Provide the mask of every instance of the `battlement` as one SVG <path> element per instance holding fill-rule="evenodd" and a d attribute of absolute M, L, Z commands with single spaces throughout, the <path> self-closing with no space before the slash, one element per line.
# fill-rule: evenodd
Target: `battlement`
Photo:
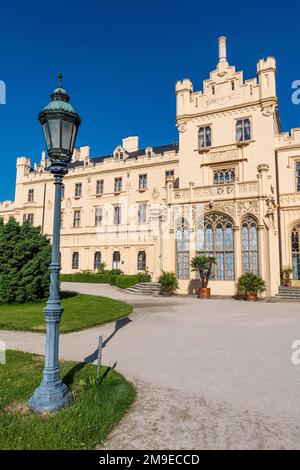
<path fill-rule="evenodd" d="M 283 132 L 277 135 L 276 136 L 275 146 L 278 148 L 287 146 L 292 145 L 299 145 L 300 147 L 300 128 L 293 128 L 288 132 Z"/>
<path fill-rule="evenodd" d="M 261 72 L 270 71 L 276 71 L 276 61 L 274 57 L 273 56 L 269 56 L 265 59 L 260 59 L 257 63 L 257 73 L 260 74 Z"/>
<path fill-rule="evenodd" d="M 193 92 L 193 85 L 192 81 L 188 78 L 186 78 L 182 80 L 178 80 L 176 83 L 176 93 L 178 92 L 187 91 L 191 93 Z"/>

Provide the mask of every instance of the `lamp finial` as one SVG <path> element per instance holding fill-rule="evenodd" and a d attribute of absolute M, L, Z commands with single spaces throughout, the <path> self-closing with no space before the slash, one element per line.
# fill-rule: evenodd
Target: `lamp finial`
<path fill-rule="evenodd" d="M 59 72 L 57 77 L 58 79 L 58 87 L 62 87 L 62 80 L 63 76 L 61 72 Z"/>

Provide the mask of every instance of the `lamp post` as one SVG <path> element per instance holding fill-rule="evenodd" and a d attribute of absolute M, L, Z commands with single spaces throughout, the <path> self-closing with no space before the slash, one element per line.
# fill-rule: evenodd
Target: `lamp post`
<path fill-rule="evenodd" d="M 55 195 L 52 250 L 52 260 L 50 266 L 50 292 L 47 304 L 44 310 L 46 326 L 45 362 L 42 382 L 28 402 L 33 411 L 41 413 L 57 411 L 72 401 L 72 394 L 66 385 L 62 382 L 58 362 L 59 338 L 59 325 L 63 309 L 61 305 L 59 292 L 60 254 L 61 197 L 61 191 L 63 178 L 68 172 L 67 164 L 71 161 L 78 129 L 81 122 L 80 118 L 70 103 L 70 98 L 61 85 L 62 75 L 58 73 L 58 86 L 51 94 L 52 101 L 39 113 L 39 120 L 42 126 L 49 158 L 51 164 L 49 170 L 54 175 Z"/>

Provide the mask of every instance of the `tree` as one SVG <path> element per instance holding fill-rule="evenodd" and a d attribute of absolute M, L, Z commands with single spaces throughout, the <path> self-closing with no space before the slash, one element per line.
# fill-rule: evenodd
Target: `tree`
<path fill-rule="evenodd" d="M 212 276 L 212 268 L 216 261 L 214 257 L 210 256 L 201 255 L 195 257 L 191 260 L 191 264 L 192 270 L 198 272 L 201 282 L 201 288 L 207 288 L 208 284 L 209 281 Z"/>
<path fill-rule="evenodd" d="M 49 273 L 49 265 L 51 261 L 51 246 L 49 241 L 46 237 L 42 235 L 39 227 L 34 227 L 27 222 L 20 226 L 12 217 L 6 225 L 0 220 L 0 303 L 25 302 L 33 302 L 46 297 L 49 291 L 50 278 Z"/>

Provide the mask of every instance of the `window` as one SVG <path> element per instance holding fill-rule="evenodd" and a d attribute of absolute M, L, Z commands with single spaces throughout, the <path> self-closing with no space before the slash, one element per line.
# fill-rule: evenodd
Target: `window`
<path fill-rule="evenodd" d="M 72 255 L 72 269 L 79 269 L 79 254 L 78 252 L 74 252 Z"/>
<path fill-rule="evenodd" d="M 112 268 L 115 269 L 120 269 L 121 263 L 120 253 L 119 251 L 115 251 L 114 253 L 113 251 L 113 259 Z"/>
<path fill-rule="evenodd" d="M 61 228 L 63 225 L 64 213 L 65 212 L 61 211 L 61 220 L 60 218 Z"/>
<path fill-rule="evenodd" d="M 138 258 L 137 269 L 141 271 L 145 271 L 146 269 L 146 255 L 145 251 L 139 251 L 138 254 Z"/>
<path fill-rule="evenodd" d="M 75 196 L 76 198 L 80 198 L 82 195 L 82 183 L 76 183 L 75 186 Z"/>
<path fill-rule="evenodd" d="M 121 192 L 122 190 L 122 178 L 120 177 L 116 178 L 115 177 L 114 188 L 114 192 L 117 193 Z"/>
<path fill-rule="evenodd" d="M 74 212 L 73 227 L 77 228 L 80 227 L 81 221 L 81 211 L 79 210 L 75 210 Z"/>
<path fill-rule="evenodd" d="M 225 168 L 221 169 L 214 170 L 214 184 L 217 185 L 228 183 L 231 183 L 235 181 L 235 169 L 231 168 L 227 169 Z"/>
<path fill-rule="evenodd" d="M 189 247 L 189 227 L 187 221 L 183 218 L 176 224 L 176 275 L 178 279 L 189 279 L 190 275 L 190 270 Z"/>
<path fill-rule="evenodd" d="M 205 216 L 203 224 L 203 220 L 197 224 L 196 237 L 196 245 L 197 255 L 215 256 L 216 260 L 216 265 L 214 265 L 214 279 L 219 280 L 234 280 L 234 251 L 233 228 L 233 223 L 230 218 L 222 214 L 212 213 Z"/>
<path fill-rule="evenodd" d="M 251 126 L 249 117 L 244 119 L 241 119 L 236 121 L 236 140 L 237 142 L 241 142 L 246 141 L 251 139 Z"/>
<path fill-rule="evenodd" d="M 165 171 L 165 178 L 172 177 L 174 177 L 174 170 L 169 170 Z"/>
<path fill-rule="evenodd" d="M 242 266 L 243 272 L 250 272 L 258 274 L 258 233 L 256 220 L 252 216 L 248 216 L 243 220 L 242 227 Z"/>
<path fill-rule="evenodd" d="M 211 145 L 211 127 L 209 126 L 204 126 L 199 128 L 199 148 L 210 147 Z"/>
<path fill-rule="evenodd" d="M 139 175 L 139 190 L 146 190 L 147 188 L 147 174 L 142 174 L 144 175 Z"/>
<path fill-rule="evenodd" d="M 101 226 L 103 222 L 103 208 L 101 207 L 97 207 L 95 211 L 95 226 Z"/>
<path fill-rule="evenodd" d="M 28 194 L 28 202 L 34 202 L 34 189 L 29 189 Z"/>
<path fill-rule="evenodd" d="M 98 195 L 103 193 L 104 189 L 104 181 L 103 179 L 101 180 L 97 180 L 96 185 L 96 194 Z"/>
<path fill-rule="evenodd" d="M 61 199 L 64 199 L 65 195 L 65 186 L 63 183 L 61 186 Z"/>
<path fill-rule="evenodd" d="M 94 270 L 99 270 L 101 262 L 102 256 L 101 257 L 101 253 L 102 252 L 99 251 L 95 252 L 94 257 Z"/>
<path fill-rule="evenodd" d="M 292 260 L 293 272 L 293 279 L 298 280 L 300 279 L 300 248 L 299 244 L 300 228 L 300 224 L 298 224 L 293 227 L 291 235 Z"/>
<path fill-rule="evenodd" d="M 117 225 L 121 224 L 121 207 L 119 206 L 115 206 L 114 209 L 114 217 L 113 222 L 116 226 Z"/>
<path fill-rule="evenodd" d="M 233 92 L 235 89 L 235 83 L 233 79 L 231 82 L 231 88 Z"/>
<path fill-rule="evenodd" d="M 145 204 L 139 204 L 138 207 L 138 223 L 141 224 L 145 224 L 147 221 L 147 205 Z"/>
<path fill-rule="evenodd" d="M 23 217 L 23 223 L 28 223 L 32 225 L 33 225 L 34 221 L 34 214 L 30 213 L 28 214 L 24 214 Z"/>

